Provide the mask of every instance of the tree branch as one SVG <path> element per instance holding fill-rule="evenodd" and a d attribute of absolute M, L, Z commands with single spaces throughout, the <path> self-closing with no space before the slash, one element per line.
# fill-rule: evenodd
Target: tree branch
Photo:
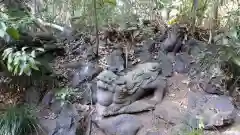
<path fill-rule="evenodd" d="M 64 30 L 64 27 L 60 26 L 59 25 L 47 22 L 44 21 L 39 18 L 35 18 L 35 21 L 40 24 L 44 26 L 46 26 L 57 29 L 57 30 L 62 31 Z"/>

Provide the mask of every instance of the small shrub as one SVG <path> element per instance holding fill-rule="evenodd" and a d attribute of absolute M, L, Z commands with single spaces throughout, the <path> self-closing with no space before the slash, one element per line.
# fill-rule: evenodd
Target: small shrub
<path fill-rule="evenodd" d="M 32 111 L 28 107 L 22 106 L 14 106 L 7 109 L 7 110 L 0 115 L 0 135 L 27 135 L 36 131 L 38 126 L 36 117 L 34 116 Z"/>
<path fill-rule="evenodd" d="M 36 51 L 40 51 L 42 52 L 45 50 L 42 48 L 36 48 L 36 49 L 31 51 L 31 53 L 29 53 L 25 50 L 29 47 L 23 47 L 21 51 L 17 51 L 15 52 L 13 48 L 9 48 L 5 49 L 2 55 L 3 56 L 3 60 L 6 60 L 7 62 L 7 69 L 15 75 L 19 75 L 19 76 L 23 74 L 24 73 L 29 76 L 30 76 L 32 72 L 32 68 L 34 70 L 39 70 L 38 66 L 41 63 L 35 60 L 36 56 Z"/>
<path fill-rule="evenodd" d="M 65 87 L 63 88 L 57 89 L 55 95 L 56 99 L 61 101 L 61 105 L 63 105 L 67 102 L 71 102 L 70 101 L 71 96 L 77 94 L 74 92 L 78 89 L 74 89 L 69 87 Z"/>

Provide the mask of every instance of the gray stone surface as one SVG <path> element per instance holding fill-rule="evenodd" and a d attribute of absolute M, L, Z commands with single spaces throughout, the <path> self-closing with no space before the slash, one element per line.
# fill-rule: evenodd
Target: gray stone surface
<path fill-rule="evenodd" d="M 75 87 L 79 86 L 82 83 L 86 81 L 90 81 L 91 80 L 101 72 L 101 68 L 97 66 L 93 63 L 89 63 L 91 62 L 87 63 L 78 68 L 77 70 L 72 73 L 72 86 Z"/>
<path fill-rule="evenodd" d="M 178 40 L 177 28 L 175 27 L 176 28 L 172 28 L 171 32 L 169 29 L 168 34 L 167 38 L 163 41 L 163 44 L 162 49 L 167 52 L 172 52 L 173 51 L 176 44 Z"/>
<path fill-rule="evenodd" d="M 166 77 L 171 77 L 173 73 L 173 64 L 170 58 L 168 58 L 166 54 L 165 54 L 161 51 L 159 51 L 157 56 L 157 60 L 160 64 L 161 69 L 162 67 L 162 75 Z"/>
<path fill-rule="evenodd" d="M 131 114 L 138 113 L 146 111 L 150 111 L 155 109 L 155 104 L 154 104 L 150 101 L 151 102 L 141 100 L 137 100 L 139 101 L 136 101 L 132 103 L 129 105 L 124 106 L 120 109 L 117 111 L 109 111 L 111 112 L 106 111 L 102 112 L 105 113 L 102 115 L 107 116 L 115 115 L 124 114 Z M 106 108 L 105 110 L 107 110 Z"/>
<path fill-rule="evenodd" d="M 123 115 L 119 115 L 115 117 L 106 119 L 100 120 L 96 122 L 101 129 L 107 134 L 105 135 L 136 135 L 139 130 L 142 126 L 142 125 L 141 121 L 140 121 L 132 115 L 124 114 Z"/>
<path fill-rule="evenodd" d="M 177 105 L 172 102 L 172 101 L 165 100 L 167 101 L 163 101 L 161 104 L 157 105 L 155 111 L 154 109 L 154 113 L 155 117 L 162 119 L 165 121 L 166 121 L 171 124 L 179 124 L 183 122 L 184 116 L 185 114 L 185 110 L 180 110 L 181 108 Z"/>
<path fill-rule="evenodd" d="M 25 92 L 25 97 L 24 95 L 25 99 L 25 103 L 26 102 L 31 105 L 37 105 L 39 103 L 41 95 L 41 89 L 36 88 L 32 87 L 28 88 Z"/>
<path fill-rule="evenodd" d="M 193 59 L 186 53 L 180 53 L 176 55 L 175 59 L 174 70 L 179 73 L 188 73 L 190 69 L 191 63 L 192 65 Z"/>
<path fill-rule="evenodd" d="M 45 106 L 49 106 L 53 101 L 54 96 L 54 92 L 52 91 L 47 92 L 45 95 L 44 95 L 42 100 L 41 103 L 41 104 Z"/>
<path fill-rule="evenodd" d="M 189 124 L 195 128 L 194 125 L 198 126 L 202 121 L 204 125 L 204 129 L 213 129 L 216 127 L 220 127 L 228 125 L 233 123 L 235 118 L 236 118 L 236 110 L 230 99 L 230 97 L 224 96 L 200 94 L 201 93 L 193 93 L 193 92 L 189 94 L 188 101 L 188 107 L 189 115 L 188 113 L 189 118 L 187 120 Z"/>
<path fill-rule="evenodd" d="M 106 58 L 107 65 L 107 69 L 115 73 L 118 73 L 124 70 L 124 63 L 123 54 L 122 50 L 118 49 L 116 50 L 115 50 L 108 56 Z"/>
<path fill-rule="evenodd" d="M 50 109 L 45 109 L 40 111 L 39 114 L 39 121 L 41 126 L 47 135 L 76 135 L 76 132 L 79 124 L 78 122 L 80 119 L 80 117 L 76 109 L 72 104 L 68 103 L 62 104 L 56 100 L 52 103 L 54 104 L 51 104 Z"/>
<path fill-rule="evenodd" d="M 154 47 L 154 40 L 150 39 L 146 40 L 143 44 L 144 45 L 138 46 L 134 46 L 134 56 L 141 61 L 139 62 L 142 63 L 152 60 L 151 59 L 152 57 L 150 52 L 152 52 L 152 50 Z"/>
<path fill-rule="evenodd" d="M 222 95 L 225 93 L 223 91 L 226 89 L 223 87 L 224 85 L 222 81 L 223 77 L 218 76 L 213 78 L 211 78 L 208 82 L 206 79 L 206 82 L 200 82 L 200 86 L 203 90 L 204 91 L 209 94 L 213 94 Z"/>

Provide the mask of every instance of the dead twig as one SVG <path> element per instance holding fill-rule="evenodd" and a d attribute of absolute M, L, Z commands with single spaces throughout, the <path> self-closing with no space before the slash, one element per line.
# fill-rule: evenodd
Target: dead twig
<path fill-rule="evenodd" d="M 211 44 L 212 38 L 212 30 L 210 30 L 209 33 L 209 37 L 208 44 Z"/>
<path fill-rule="evenodd" d="M 86 131 L 87 134 L 85 135 L 91 135 L 92 123 L 92 115 L 93 111 L 92 109 L 88 116 L 89 118 L 87 132 Z M 93 103 L 92 99 L 93 95 L 92 97 L 92 91 L 90 87 L 89 86 L 87 87 L 90 92 L 90 97 L 91 99 L 90 102 L 91 100 L 90 107 L 91 105 L 90 109 L 94 108 L 93 107 Z"/>

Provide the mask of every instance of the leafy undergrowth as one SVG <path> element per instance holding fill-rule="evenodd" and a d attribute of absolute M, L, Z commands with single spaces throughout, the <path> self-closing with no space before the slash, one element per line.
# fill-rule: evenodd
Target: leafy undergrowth
<path fill-rule="evenodd" d="M 3 112 L 0 116 L 0 135 L 26 135 L 33 132 L 37 131 L 38 124 L 37 119 L 34 115 L 29 107 L 23 106 L 12 106 Z"/>
<path fill-rule="evenodd" d="M 199 129 L 196 129 L 187 134 L 188 135 L 203 135 L 203 130 Z"/>

